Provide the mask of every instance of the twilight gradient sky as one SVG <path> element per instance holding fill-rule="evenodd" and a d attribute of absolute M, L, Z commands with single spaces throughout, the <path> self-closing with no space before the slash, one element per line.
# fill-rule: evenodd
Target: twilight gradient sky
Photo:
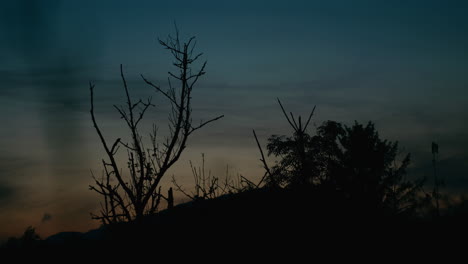
<path fill-rule="evenodd" d="M 175 20 L 184 36 L 197 35 L 199 49 L 208 61 L 207 74 L 195 92 L 194 115 L 204 119 L 219 114 L 225 114 L 225 118 L 196 134 L 179 164 L 171 172 L 189 187 L 190 183 L 189 159 L 199 162 L 202 151 L 207 157 L 207 166 L 220 175 L 228 164 L 233 174 L 240 173 L 252 179 L 260 178 L 261 172 L 257 151 L 250 129 L 256 129 L 264 143 L 268 135 L 290 132 L 275 102 L 276 97 L 281 97 L 287 108 L 297 113 L 305 114 L 317 104 L 315 124 L 330 119 L 347 123 L 374 121 L 383 137 L 399 141 L 404 150 L 413 154 L 411 176 L 430 175 L 430 143 L 434 140 L 440 144 L 440 169 L 446 178 L 448 191 L 468 192 L 468 15 L 468 3 L 464 1 L 380 1 L 376 0 L 360 1 L 293 1 L 127 1 L 3 0 L 0 5 L 0 110 L 3 114 L 0 134 L 0 240 L 23 231 L 29 225 L 35 225 L 41 235 L 68 230 L 84 231 L 98 225 L 91 221 L 88 213 L 98 206 L 97 196 L 86 189 L 91 182 L 90 170 L 100 173 L 99 160 L 104 154 L 89 117 L 88 80 L 96 83 L 97 114 L 108 137 L 126 135 L 122 125 L 111 104 L 120 103 L 122 92 L 118 69 L 121 62 L 135 96 L 155 96 L 160 109 L 148 117 L 157 122 L 165 122 L 164 104 L 151 88 L 145 86 L 138 76 L 142 73 L 156 82 L 164 84 L 171 57 L 157 45 L 156 39 L 171 33 Z"/>

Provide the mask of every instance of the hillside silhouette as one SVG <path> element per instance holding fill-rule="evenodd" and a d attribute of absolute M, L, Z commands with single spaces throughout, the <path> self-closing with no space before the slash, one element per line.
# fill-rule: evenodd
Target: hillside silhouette
<path fill-rule="evenodd" d="M 197 248 L 220 246 L 218 241 L 222 241 L 226 245 L 234 245 L 239 241 L 245 245 L 268 245 L 277 246 L 289 241 L 281 247 L 287 249 L 302 244 L 300 239 L 305 239 L 305 243 L 338 243 L 336 247 L 342 247 L 341 242 L 365 239 L 362 243 L 399 241 L 400 245 L 416 243 L 427 243 L 430 239 L 449 238 L 455 233 L 460 235 L 467 234 L 466 222 L 468 218 L 467 210 L 448 216 L 437 218 L 382 215 L 371 211 L 364 211 L 362 207 L 354 203 L 339 193 L 312 189 L 293 190 L 289 189 L 271 189 L 263 188 L 236 194 L 231 194 L 208 200 L 199 200 L 182 204 L 153 215 L 144 217 L 140 222 L 132 222 L 109 225 L 85 233 L 71 232 L 59 233 L 43 240 L 33 239 L 25 243 L 21 242 L 22 238 L 16 241 L 11 241 L 4 246 L 11 249 L 35 249 L 48 250 L 80 248 L 102 250 L 106 248 L 115 249 L 137 250 L 138 248 L 155 247 L 172 249 Z M 27 236 L 31 237 L 30 230 Z"/>

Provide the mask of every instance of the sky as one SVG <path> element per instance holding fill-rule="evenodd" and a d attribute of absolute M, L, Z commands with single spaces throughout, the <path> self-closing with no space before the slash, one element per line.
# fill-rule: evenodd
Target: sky
<path fill-rule="evenodd" d="M 254 180 L 263 176 L 257 148 L 251 133 L 255 129 L 264 145 L 269 135 L 291 133 L 281 114 L 275 98 L 281 98 L 286 108 L 294 113 L 305 115 L 316 105 L 315 126 L 328 119 L 346 123 L 374 121 L 382 137 L 399 142 L 402 150 L 412 154 L 411 176 L 431 175 L 431 142 L 436 141 L 440 147 L 439 169 L 445 178 L 447 191 L 462 193 L 468 191 L 468 103 L 468 3 L 464 1 L 362 1 L 312 1 L 129 1 L 3 0 L 0 4 L 0 109 L 3 121 L 0 132 L 0 240 L 12 235 L 17 235 L 32 224 L 43 237 L 61 231 L 85 231 L 99 225 L 88 216 L 99 207 L 99 197 L 87 189 L 92 182 L 91 171 L 100 173 L 100 160 L 105 154 L 92 125 L 89 114 L 89 80 L 96 84 L 96 113 L 105 135 L 110 138 L 126 135 L 127 130 L 111 106 L 122 102 L 123 88 L 120 81 L 119 64 L 123 65 L 133 96 L 141 97 L 153 96 L 161 107 L 150 114 L 145 127 L 153 121 L 165 127 L 166 115 L 163 99 L 140 80 L 139 73 L 155 82 L 166 86 L 167 71 L 171 69 L 171 56 L 156 41 L 173 32 L 176 21 L 182 37 L 197 36 L 197 48 L 207 61 L 207 73 L 195 89 L 193 107 L 195 119 L 206 119 L 224 113 L 223 119 L 198 132 L 191 140 L 180 161 L 170 172 L 186 186 L 191 184 L 189 160 L 199 164 L 205 152 L 207 165 L 214 173 L 222 176 L 227 165 L 233 174 L 239 173 Z M 167 178 L 162 184 L 169 186 L 170 182 Z"/>

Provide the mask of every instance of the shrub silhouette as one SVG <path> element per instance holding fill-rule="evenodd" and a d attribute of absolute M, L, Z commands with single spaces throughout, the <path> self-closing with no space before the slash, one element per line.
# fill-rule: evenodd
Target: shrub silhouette
<path fill-rule="evenodd" d="M 195 185 L 193 191 L 189 192 L 184 189 L 182 185 L 179 184 L 174 176 L 172 178 L 172 182 L 174 185 L 176 190 L 180 192 L 189 199 L 193 201 L 214 199 L 227 194 L 233 194 L 255 189 L 258 187 L 255 184 L 240 174 L 237 174 L 236 177 L 232 177 L 229 171 L 229 166 L 226 166 L 226 171 L 224 179 L 211 173 L 211 170 L 206 171 L 205 164 L 205 156 L 202 152 L 202 165 L 198 167 L 193 165 L 192 160 L 190 163 L 191 170 Z"/>

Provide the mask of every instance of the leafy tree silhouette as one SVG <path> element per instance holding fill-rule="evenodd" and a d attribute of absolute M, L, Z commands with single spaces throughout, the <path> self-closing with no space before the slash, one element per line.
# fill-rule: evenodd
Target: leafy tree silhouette
<path fill-rule="evenodd" d="M 269 156 L 274 156 L 280 159 L 271 168 L 267 165 L 254 131 L 254 134 L 261 152 L 266 174 L 265 178 L 266 183 L 275 186 L 294 188 L 312 187 L 316 189 L 332 191 L 340 194 L 355 206 L 370 212 L 388 213 L 393 215 L 410 214 L 414 213 L 419 205 L 420 200 L 418 194 L 423 184 L 423 180 L 417 180 L 413 181 L 406 179 L 406 170 L 410 162 L 410 155 L 406 154 L 403 158 L 399 160 L 398 142 L 393 142 L 381 139 L 372 122 L 363 125 L 356 122 L 350 127 L 333 121 L 327 121 L 317 128 L 316 135 L 311 136 L 306 130 L 314 111 L 310 115 L 306 123 L 302 125 L 301 118 L 296 119 L 291 112 L 289 117 L 278 99 L 281 108 L 290 126 L 294 128 L 292 136 L 278 135 L 272 135 L 268 140 L 267 148 Z"/>
<path fill-rule="evenodd" d="M 268 151 L 268 155 L 282 156 L 282 160 L 271 169 L 267 164 L 264 154 L 254 129 L 253 133 L 262 158 L 261 159 L 265 169 L 265 175 L 257 185 L 257 187 L 263 184 L 270 187 L 283 187 L 287 185 L 302 185 L 312 183 L 313 179 L 312 164 L 310 161 L 310 136 L 307 132 L 307 129 L 316 108 L 314 107 L 305 123 L 303 123 L 300 115 L 297 120 L 291 111 L 289 117 L 280 100 L 277 100 L 286 119 L 293 130 L 293 136 L 291 137 L 273 135 L 269 138 L 269 142 L 267 146 Z"/>
<path fill-rule="evenodd" d="M 423 184 L 423 180 L 410 181 L 405 178 L 407 168 L 410 163 L 410 154 L 406 154 L 400 161 L 398 157 L 398 142 L 393 142 L 381 139 L 372 122 L 363 125 L 356 122 L 351 127 L 328 121 L 323 124 L 318 130 L 319 141 L 324 138 L 329 149 L 333 149 L 334 155 L 327 156 L 325 160 L 330 160 L 327 168 L 328 180 L 335 184 L 336 188 L 344 192 L 350 199 L 366 209 L 370 209 L 379 211 L 383 210 L 392 214 L 413 213 L 418 205 L 418 192 Z"/>
<path fill-rule="evenodd" d="M 94 85 L 90 83 L 91 107 L 90 111 L 93 124 L 107 155 L 107 160 L 102 160 L 104 171 L 103 176 L 99 179 L 94 176 L 95 184 L 89 188 L 102 195 L 103 201 L 99 215 L 92 215 L 94 219 L 100 219 L 104 224 L 141 219 L 145 215 L 154 213 L 158 210 L 161 200 L 165 199 L 168 203 L 168 207 L 172 207 L 173 203 L 172 189 L 170 188 L 167 196 L 163 195 L 159 183 L 166 173 L 177 161 L 186 147 L 188 139 L 193 133 L 206 125 L 223 117 L 219 116 L 197 124 L 192 123 L 192 91 L 198 81 L 205 73 L 206 60 L 197 71 L 192 67 L 203 53 L 194 53 L 195 43 L 195 36 L 185 42 L 180 40 L 177 26 L 175 37 L 169 35 L 167 40 L 159 40 L 160 44 L 172 54 L 177 74 L 169 72 L 168 89 L 166 90 L 148 80 L 142 75 L 143 81 L 165 97 L 170 102 L 171 110 L 169 116 L 169 135 L 160 143 L 156 124 L 153 124 L 153 130 L 150 134 L 150 147 L 146 147 L 143 139 L 139 130 L 139 125 L 145 114 L 153 105 L 150 97 L 147 101 L 139 100 L 135 101 L 131 98 L 122 67 L 120 67 L 121 76 L 126 97 L 126 106 L 113 105 L 125 122 L 130 131 L 131 141 L 127 143 L 118 138 L 111 144 L 106 140 L 101 129 L 96 121 L 94 109 Z M 128 158 L 127 163 L 128 173 L 126 176 L 118 163 L 117 155 L 120 147 L 124 148 Z"/>

